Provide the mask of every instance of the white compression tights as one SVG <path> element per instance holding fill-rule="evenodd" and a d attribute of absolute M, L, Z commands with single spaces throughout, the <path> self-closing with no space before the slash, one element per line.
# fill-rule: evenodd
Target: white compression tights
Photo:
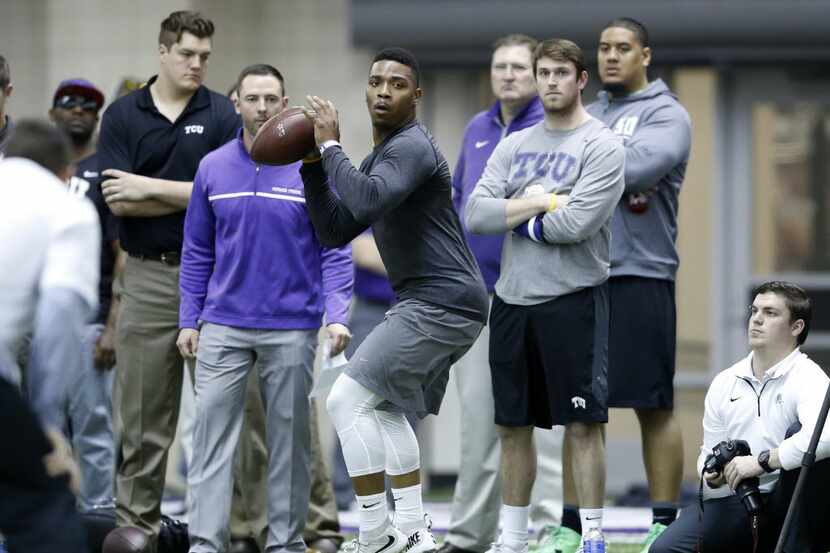
<path fill-rule="evenodd" d="M 420 466 L 420 456 L 418 442 L 412 429 L 404 414 L 377 410 L 377 406 L 384 401 L 383 398 L 367 389 L 349 376 L 343 374 L 338 377 L 331 390 L 326 403 L 327 410 L 338 434 L 349 475 L 355 477 L 385 472 L 390 475 L 401 475 L 417 470 Z"/>

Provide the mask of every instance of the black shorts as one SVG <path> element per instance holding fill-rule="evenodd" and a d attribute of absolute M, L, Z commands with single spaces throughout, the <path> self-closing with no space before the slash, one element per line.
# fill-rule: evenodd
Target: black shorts
<path fill-rule="evenodd" d="M 611 304 L 608 383 L 609 392 L 608 407 L 672 410 L 673 407 L 676 341 L 675 283 L 667 280 L 627 276 L 609 278 Z"/>
<path fill-rule="evenodd" d="M 607 386 L 608 292 L 605 284 L 581 290 L 538 305 L 524 306 L 506 304 L 498 296 L 494 297 L 490 318 L 490 362 L 495 402 L 495 423 L 504 426 L 534 426 L 545 428 L 575 422 L 607 422 Z"/>

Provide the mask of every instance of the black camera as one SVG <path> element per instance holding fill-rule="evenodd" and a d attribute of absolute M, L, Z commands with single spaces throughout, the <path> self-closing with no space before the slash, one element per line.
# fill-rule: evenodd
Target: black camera
<path fill-rule="evenodd" d="M 722 473 L 725 467 L 734 457 L 751 455 L 751 450 L 748 443 L 743 440 L 730 440 L 721 442 L 714 447 L 712 453 L 705 459 L 704 472 L 717 474 Z M 762 506 L 758 477 L 744 478 L 737 486 L 735 493 L 740 499 L 749 514 L 754 515 L 760 513 Z"/>

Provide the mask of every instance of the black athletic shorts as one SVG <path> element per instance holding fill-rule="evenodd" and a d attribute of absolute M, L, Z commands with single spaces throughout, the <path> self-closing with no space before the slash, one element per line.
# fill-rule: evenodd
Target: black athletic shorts
<path fill-rule="evenodd" d="M 495 423 L 504 426 L 534 426 L 544 428 L 575 422 L 607 422 L 607 385 L 608 293 L 606 283 L 581 290 L 538 305 L 524 306 L 507 304 L 495 295 L 490 316 L 490 362 L 495 402 Z"/>
<path fill-rule="evenodd" d="M 608 403 L 610 407 L 671 410 L 673 408 L 676 340 L 675 282 L 666 280 L 628 276 L 609 278 L 611 304 L 608 382 L 609 392 Z"/>

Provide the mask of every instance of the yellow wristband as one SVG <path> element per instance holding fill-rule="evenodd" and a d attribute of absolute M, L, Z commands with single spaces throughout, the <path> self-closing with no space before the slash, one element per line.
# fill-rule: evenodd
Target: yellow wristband
<path fill-rule="evenodd" d="M 557 196 L 556 194 L 552 194 L 549 206 L 547 210 L 547 212 L 553 212 L 557 207 Z"/>

